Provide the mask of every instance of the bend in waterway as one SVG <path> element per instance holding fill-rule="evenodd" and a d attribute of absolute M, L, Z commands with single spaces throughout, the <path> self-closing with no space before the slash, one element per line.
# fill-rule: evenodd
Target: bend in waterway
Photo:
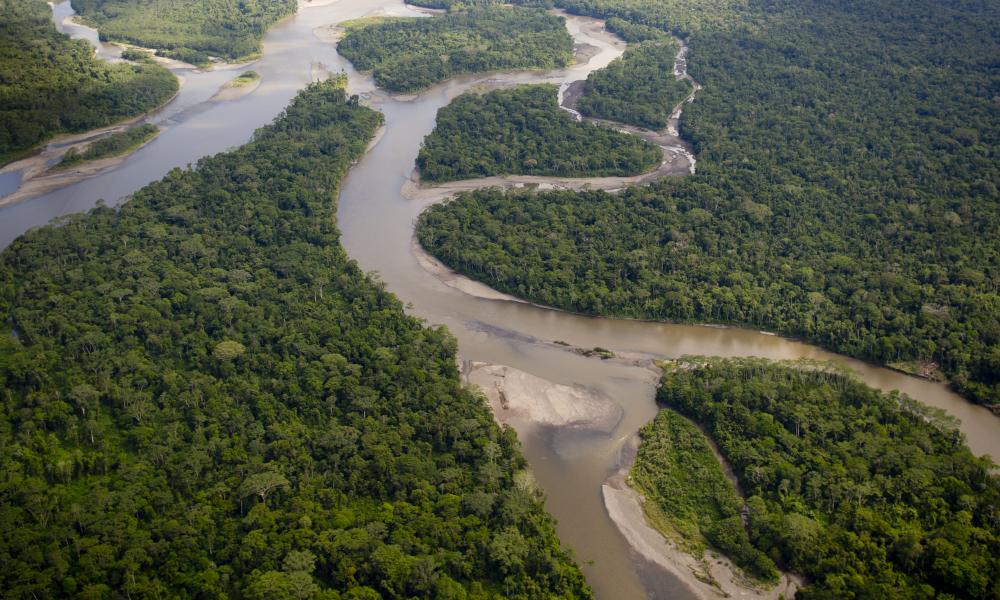
<path fill-rule="evenodd" d="M 623 409 L 623 418 L 611 435 L 522 427 L 519 431 L 525 453 L 547 498 L 547 508 L 559 520 L 558 531 L 565 543 L 573 548 L 598 598 L 691 597 L 671 575 L 634 557 L 604 509 L 600 487 L 615 468 L 620 444 L 655 416 L 655 372 L 625 360 L 603 361 L 566 351 L 551 342 L 560 339 L 579 347 L 607 347 L 624 356 L 667 357 L 695 354 L 786 359 L 804 357 L 834 361 L 852 368 L 870 385 L 885 390 L 897 389 L 959 417 L 973 451 L 1000 457 L 1000 422 L 987 411 L 955 395 L 944 386 L 845 358 L 797 341 L 746 329 L 705 327 L 585 317 L 521 303 L 476 298 L 446 285 L 422 268 L 411 250 L 414 221 L 427 203 L 405 199 L 399 191 L 410 179 L 421 140 L 433 127 L 437 111 L 458 94 L 478 84 L 565 83 L 578 80 L 620 55 L 625 45 L 609 35 L 592 19 L 568 16 L 567 25 L 576 40 L 600 48 L 587 64 L 547 73 L 530 72 L 459 78 L 440 84 L 408 102 L 374 91 L 370 78 L 358 76 L 348 63 L 312 33 L 315 28 L 372 13 L 372 4 L 363 0 L 342 0 L 329 4 L 302 8 L 296 16 L 272 28 L 265 37 L 263 58 L 252 67 L 262 75 L 262 84 L 254 94 L 233 102 L 213 103 L 207 100 L 232 73 L 209 72 L 190 78 L 164 118 L 165 132 L 114 170 L 34 200 L 0 209 L 0 244 L 5 246 L 26 230 L 58 216 L 88 210 L 102 197 L 112 204 L 174 168 L 196 162 L 198 158 L 245 143 L 254 129 L 270 121 L 311 78 L 315 63 L 332 72 L 345 71 L 352 76 L 351 92 L 362 94 L 387 117 L 384 136 L 350 172 L 341 189 L 338 222 L 346 251 L 366 270 L 376 270 L 392 292 L 411 305 L 410 312 L 435 324 L 446 324 L 458 339 L 463 359 L 506 365 L 556 383 L 588 386 L 614 399 Z M 394 0 L 374 6 L 394 14 L 419 14 Z"/>

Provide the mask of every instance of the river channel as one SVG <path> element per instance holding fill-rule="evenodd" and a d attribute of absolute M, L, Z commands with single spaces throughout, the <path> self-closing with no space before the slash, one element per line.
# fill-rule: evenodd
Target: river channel
<path fill-rule="evenodd" d="M 575 40 L 601 49 L 586 64 L 548 73 L 510 73 L 453 79 L 410 99 L 396 99 L 375 90 L 369 77 L 362 76 L 314 33 L 314 29 L 381 10 L 389 15 L 421 15 L 398 0 L 337 0 L 323 5 L 320 0 L 267 32 L 262 58 L 251 66 L 263 79 L 256 92 L 234 101 L 209 101 L 217 89 L 240 71 L 174 71 L 185 80 L 179 96 L 149 119 L 162 127 L 163 133 L 112 170 L 38 198 L 0 208 L 0 248 L 27 230 L 60 216 L 85 211 L 102 199 L 112 206 L 142 186 L 200 158 L 247 142 L 253 130 L 271 121 L 317 71 L 348 72 L 352 90 L 385 115 L 385 134 L 350 172 L 341 189 L 338 219 L 346 252 L 365 270 L 375 271 L 389 289 L 409 305 L 409 312 L 434 324 L 445 324 L 457 338 L 462 359 L 507 365 L 557 383 L 586 385 L 607 394 L 622 406 L 625 415 L 611 435 L 518 427 L 524 452 L 558 522 L 558 535 L 574 552 L 597 596 L 603 599 L 692 597 L 671 574 L 644 563 L 632 553 L 604 509 L 600 487 L 615 470 L 621 444 L 655 416 L 654 390 L 656 375 L 647 368 L 582 356 L 550 344 L 558 339 L 583 348 L 600 346 L 617 352 L 664 358 L 690 354 L 788 359 L 803 357 L 833 361 L 853 369 L 869 385 L 885 390 L 896 389 L 958 417 L 973 452 L 1000 458 L 1000 419 L 950 392 L 945 386 L 880 368 L 772 334 L 736 328 L 678 325 L 586 317 L 512 301 L 480 299 L 445 285 L 419 265 L 412 250 L 413 223 L 425 205 L 400 194 L 412 172 L 421 141 L 433 128 L 436 111 L 460 93 L 477 85 L 578 81 L 621 54 L 623 45 L 593 26 L 594 20 L 570 16 L 566 23 Z M 67 3 L 55 5 L 56 21 L 65 32 L 97 41 L 85 27 L 69 30 L 61 21 L 72 12 Z M 101 57 L 114 57 L 114 50 L 102 46 Z"/>

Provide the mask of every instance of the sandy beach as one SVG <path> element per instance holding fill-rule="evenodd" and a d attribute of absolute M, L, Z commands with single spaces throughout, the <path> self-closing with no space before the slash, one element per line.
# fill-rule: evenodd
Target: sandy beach
<path fill-rule="evenodd" d="M 462 368 L 463 378 L 466 382 L 480 387 L 487 397 L 490 406 L 497 421 L 504 424 L 520 424 L 558 428 L 573 428 L 610 434 L 622 419 L 623 408 L 609 397 L 597 391 L 581 386 L 570 386 L 557 384 L 511 367 L 480 362 L 465 361 Z"/>
<path fill-rule="evenodd" d="M 754 581 L 749 579 L 729 559 L 709 551 L 699 558 L 683 551 L 671 540 L 649 525 L 644 510 L 645 497 L 629 485 L 629 472 L 634 462 L 639 441 L 636 435 L 622 447 L 619 469 L 602 486 L 603 499 L 608 514 L 627 541 L 632 550 L 644 559 L 671 572 L 697 597 L 703 600 L 718 600 L 722 598 L 750 598 L 764 600 L 775 600 L 794 597 L 796 591 L 803 583 L 795 575 L 783 574 L 777 584 L 769 588 L 759 587 Z"/>
<path fill-rule="evenodd" d="M 234 85 L 235 80 L 228 82 L 220 87 L 218 91 L 209 99 L 212 101 L 226 101 L 235 100 L 246 96 L 257 90 L 261 84 L 262 80 L 259 76 L 258 78 L 246 83 L 242 85 Z"/>

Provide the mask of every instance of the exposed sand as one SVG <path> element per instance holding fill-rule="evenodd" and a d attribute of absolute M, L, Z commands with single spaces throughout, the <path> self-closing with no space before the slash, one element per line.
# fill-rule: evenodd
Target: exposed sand
<path fill-rule="evenodd" d="M 419 174 L 415 171 L 403 189 L 403 196 L 429 205 L 446 199 L 460 192 L 490 187 L 510 188 L 534 185 L 540 190 L 550 189 L 587 190 L 598 189 L 614 193 L 627 186 L 646 183 L 667 177 L 694 173 L 696 161 L 689 145 L 680 138 L 677 128 L 684 104 L 692 101 L 700 87 L 686 72 L 687 45 L 678 38 L 679 49 L 675 62 L 674 74 L 676 78 L 691 81 L 693 88 L 691 94 L 676 106 L 666 127 L 659 132 L 599 119 L 585 118 L 588 122 L 637 136 L 660 147 L 663 153 L 663 160 L 658 168 L 643 174 L 621 177 L 557 177 L 514 174 L 426 185 L 419 183 Z M 578 81 L 561 87 L 559 92 L 560 106 L 570 112 L 579 120 L 581 117 L 574 107 L 583 90 L 584 81 Z M 597 50 L 594 46 L 578 44 L 578 50 L 586 49 Z M 595 55 L 590 53 L 585 62 Z"/>
<path fill-rule="evenodd" d="M 425 251 L 414 236 L 411 242 L 411 250 L 420 266 L 448 286 L 475 297 L 486 299 L 526 303 L 526 301 L 493 289 L 486 285 L 458 273 L 446 266 L 437 259 Z"/>
<path fill-rule="evenodd" d="M 147 113 L 114 125 L 78 134 L 61 134 L 49 140 L 41 150 L 26 158 L 8 164 L 0 169 L 0 173 L 18 171 L 22 173 L 21 184 L 17 190 L 10 194 L 0 198 L 0 207 L 24 201 L 83 180 L 97 173 L 116 166 L 141 147 L 153 140 L 156 136 L 132 150 L 121 155 L 82 163 L 71 168 L 54 171 L 50 170 L 50 164 L 54 165 L 71 148 L 81 150 L 95 140 L 108 134 L 123 131 L 144 121 L 149 115 L 166 106 L 175 98 L 176 94 L 160 106 Z"/>
<path fill-rule="evenodd" d="M 574 45 L 574 60 L 575 64 L 586 64 L 601 52 L 601 48 L 592 44 L 582 43 Z"/>
<path fill-rule="evenodd" d="M 638 441 L 634 436 L 622 449 L 621 465 L 618 471 L 608 479 L 602 487 L 604 502 L 609 515 L 634 551 L 646 560 L 671 572 L 697 597 L 706 600 L 734 597 L 767 599 L 792 598 L 802 583 L 797 577 L 783 573 L 778 584 L 768 589 L 757 588 L 728 558 L 708 554 L 698 559 L 682 550 L 647 523 L 643 507 L 645 500 L 643 496 L 628 485 L 628 474 L 634 462 Z"/>
<path fill-rule="evenodd" d="M 327 43 L 336 44 L 343 36 L 346 30 L 344 28 L 337 25 L 322 25 L 313 29 L 313 35 L 322 42 Z"/>
<path fill-rule="evenodd" d="M 365 150 L 366 153 L 372 150 L 382 139 L 385 134 L 386 130 L 386 125 L 383 123 L 377 130 Z"/>
<path fill-rule="evenodd" d="M 496 420 L 505 424 L 519 423 L 545 427 L 574 428 L 606 433 L 612 432 L 622 418 L 623 409 L 609 397 L 597 391 L 581 386 L 570 386 L 557 384 L 511 367 L 480 362 L 464 361 L 462 367 L 464 380 L 481 388 L 487 397 Z"/>
<path fill-rule="evenodd" d="M 257 90 L 262 80 L 259 76 L 258 78 L 242 85 L 234 85 L 233 81 L 228 82 L 222 86 L 210 99 L 212 101 L 228 101 L 238 99 L 246 96 Z"/>
<path fill-rule="evenodd" d="M 325 6 L 331 4 L 339 0 L 299 0 L 298 5 L 299 9 Z"/>

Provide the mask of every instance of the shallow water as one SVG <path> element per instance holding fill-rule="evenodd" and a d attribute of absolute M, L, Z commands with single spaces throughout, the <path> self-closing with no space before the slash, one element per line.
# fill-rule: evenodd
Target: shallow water
<path fill-rule="evenodd" d="M 508 365 L 558 383 L 587 385 L 604 391 L 622 405 L 625 417 L 611 436 L 519 428 L 524 451 L 547 498 L 547 507 L 557 519 L 560 538 L 574 550 L 599 599 L 692 597 L 674 577 L 633 557 L 603 507 L 600 485 L 614 470 L 620 444 L 655 415 L 654 374 L 645 368 L 580 356 L 538 341 L 563 340 L 579 347 L 602 347 L 664 358 L 692 354 L 789 359 L 803 357 L 830 360 L 853 368 L 868 384 L 884 390 L 897 389 L 959 417 L 973 451 L 1000 457 L 1000 421 L 983 408 L 972 405 L 940 385 L 839 356 L 793 340 L 750 330 L 590 318 L 513 302 L 478 299 L 446 286 L 422 269 L 411 252 L 413 223 L 424 206 L 401 197 L 400 190 L 411 174 L 421 140 L 432 128 L 437 110 L 457 94 L 483 80 L 560 83 L 584 78 L 589 70 L 603 66 L 621 52 L 604 36 L 587 30 L 588 19 L 570 17 L 567 25 L 578 40 L 603 49 L 590 63 L 563 71 L 459 78 L 435 87 L 409 102 L 374 93 L 369 78 L 360 77 L 333 49 L 313 36 L 312 29 L 384 8 L 395 14 L 417 14 L 396 1 L 339 0 L 327 6 L 304 8 L 294 17 L 274 27 L 265 38 L 264 57 L 252 67 L 262 75 L 262 86 L 250 96 L 226 103 L 206 101 L 235 72 L 181 73 L 187 79 L 180 96 L 158 116 L 166 131 L 116 169 L 60 191 L 0 210 L 0 245 L 5 246 L 18 235 L 57 216 L 89 209 L 101 197 L 111 204 L 170 170 L 247 141 L 253 130 L 273 119 L 299 89 L 308 83 L 315 63 L 352 75 L 351 92 L 362 93 L 387 117 L 384 137 L 351 171 L 342 187 L 338 217 L 344 247 L 363 269 L 376 271 L 390 290 L 410 305 L 410 312 L 434 324 L 446 324 L 457 338 L 462 358 Z"/>
<path fill-rule="evenodd" d="M 19 188 L 23 174 L 17 171 L 0 173 L 0 198 L 14 192 Z"/>

